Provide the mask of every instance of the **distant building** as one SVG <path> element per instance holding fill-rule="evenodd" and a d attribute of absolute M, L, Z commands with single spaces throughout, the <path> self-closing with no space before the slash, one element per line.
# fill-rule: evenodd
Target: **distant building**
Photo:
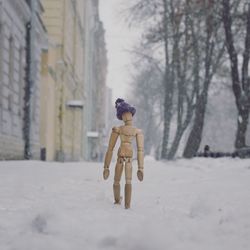
<path fill-rule="evenodd" d="M 112 129 L 112 127 L 116 126 L 118 124 L 116 116 L 116 112 L 115 105 L 112 101 L 113 99 L 113 93 L 111 88 L 107 87 L 106 88 L 105 109 L 105 124 L 104 135 L 102 143 L 102 149 L 103 153 L 106 153 L 108 146 L 109 141 Z"/>
<path fill-rule="evenodd" d="M 49 44 L 47 49 L 43 52 L 42 75 L 42 89 L 43 97 L 41 100 L 42 111 L 41 116 L 41 146 L 44 152 L 46 160 L 75 161 L 82 159 L 84 150 L 82 139 L 85 119 L 84 118 L 84 103 L 85 99 L 84 92 L 84 58 L 85 54 L 84 47 L 84 23 L 85 1 L 79 0 L 70 0 L 66 1 L 62 0 L 53 1 L 49 0 L 42 0 L 45 10 L 43 18 L 49 37 Z"/>
<path fill-rule="evenodd" d="M 106 101 L 106 86 L 107 64 L 107 54 L 105 41 L 104 37 L 105 33 L 102 22 L 100 21 L 98 8 L 99 4 L 99 0 L 86 0 L 85 17 L 86 28 L 85 37 L 85 49 L 86 53 L 85 62 L 85 94 L 86 98 L 85 113 L 85 122 L 84 144 L 86 149 L 85 154 L 85 159 L 90 160 L 102 160 L 105 131 L 106 127 L 105 123 Z"/>
<path fill-rule="evenodd" d="M 40 58 L 41 50 L 46 42 L 46 37 L 44 28 L 40 18 L 40 15 L 43 10 L 42 6 L 39 0 L 0 0 L 0 159 L 18 159 L 31 158 L 36 159 L 40 157 L 39 121 L 40 103 Z"/>

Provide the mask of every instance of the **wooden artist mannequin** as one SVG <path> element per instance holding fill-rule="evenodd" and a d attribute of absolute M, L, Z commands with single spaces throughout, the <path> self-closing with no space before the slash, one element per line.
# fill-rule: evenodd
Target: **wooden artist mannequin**
<path fill-rule="evenodd" d="M 121 99 L 117 99 L 116 104 L 117 111 L 117 115 L 118 119 L 123 120 L 124 124 L 123 126 L 113 128 L 110 138 L 107 152 L 105 158 L 103 176 L 105 180 L 109 177 L 109 168 L 112 157 L 113 150 L 119 136 L 121 143 L 117 155 L 118 156 L 116 165 L 115 170 L 114 182 L 113 186 L 114 198 L 115 204 L 121 204 L 120 187 L 120 183 L 122 172 L 125 167 L 125 178 L 126 182 L 125 187 L 125 207 L 126 209 L 130 208 L 132 185 L 131 186 L 132 176 L 132 161 L 133 155 L 132 140 L 136 137 L 137 151 L 137 155 L 138 167 L 137 176 L 140 181 L 144 180 L 143 179 L 144 157 L 144 151 L 143 147 L 144 141 L 142 131 L 132 126 L 132 121 L 135 109 Z"/>

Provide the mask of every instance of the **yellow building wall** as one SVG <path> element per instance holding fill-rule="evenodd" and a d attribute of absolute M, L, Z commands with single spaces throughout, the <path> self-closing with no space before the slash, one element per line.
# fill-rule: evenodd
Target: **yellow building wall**
<path fill-rule="evenodd" d="M 42 0 L 42 3 L 44 7 L 45 11 L 43 14 L 43 21 L 49 35 L 49 40 L 51 40 L 57 44 L 62 45 L 63 30 L 63 26 L 64 6 L 64 0 Z"/>
<path fill-rule="evenodd" d="M 41 147 L 46 149 L 46 160 L 51 161 L 55 160 L 56 154 L 56 95 L 56 79 L 55 72 L 53 72 L 53 68 L 55 63 L 56 56 L 56 52 L 51 49 L 48 51 L 43 51 L 42 56 L 42 66 L 41 79 L 42 83 L 41 90 L 41 110 L 40 131 L 40 135 Z"/>
<path fill-rule="evenodd" d="M 43 4 L 45 11 L 43 18 L 49 37 L 50 46 L 48 50 L 48 59 L 44 61 L 45 64 L 54 61 L 51 65 L 51 69 L 47 73 L 48 75 L 44 74 L 43 80 L 44 86 L 44 96 L 50 96 L 53 101 L 43 100 L 44 105 L 51 103 L 55 109 L 53 114 L 51 114 L 52 110 L 44 108 L 42 112 L 43 126 L 41 140 L 46 147 L 48 159 L 69 160 L 79 160 L 83 154 L 82 142 L 83 124 L 83 109 L 77 108 L 72 108 L 67 106 L 68 101 L 79 100 L 83 101 L 84 96 L 83 93 L 84 84 L 83 80 L 84 60 L 84 43 L 83 39 L 84 25 L 84 1 L 80 0 L 43 0 Z M 47 125 L 50 115 L 55 115 L 54 125 Z M 51 78 L 50 71 L 55 72 L 56 78 Z M 56 48 L 54 53 L 51 46 Z M 52 92 L 48 95 L 47 91 Z"/>

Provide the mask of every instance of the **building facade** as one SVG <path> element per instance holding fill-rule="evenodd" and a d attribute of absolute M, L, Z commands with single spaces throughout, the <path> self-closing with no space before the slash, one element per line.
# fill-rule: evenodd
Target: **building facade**
<path fill-rule="evenodd" d="M 46 160 L 75 161 L 82 159 L 84 150 L 82 141 L 82 137 L 84 126 L 84 82 L 84 57 L 85 53 L 84 48 L 84 25 L 85 1 L 77 0 L 61 0 L 55 1 L 47 0 L 43 0 L 44 11 L 43 20 L 48 33 L 49 41 L 48 48 L 43 52 L 42 75 L 42 90 L 44 98 L 41 101 L 42 110 L 41 115 L 41 133 L 40 137 L 43 150 L 46 152 Z"/>
<path fill-rule="evenodd" d="M 0 0 L 0 148 L 0 159 L 36 159 L 65 161 L 92 160 L 101 160 L 103 153 L 103 141 L 106 128 L 105 112 L 107 91 L 106 86 L 107 60 L 103 25 L 99 18 L 98 6 L 99 0 Z"/>
<path fill-rule="evenodd" d="M 40 1 L 36 0 L 0 0 L 0 159 L 17 159 L 32 158 L 36 159 L 40 158 L 39 119 L 40 101 L 40 60 L 41 50 L 46 42 L 46 37 L 43 25 L 39 17 L 43 10 Z"/>
<path fill-rule="evenodd" d="M 104 140 L 106 128 L 105 119 L 105 115 L 106 111 L 105 107 L 106 99 L 106 86 L 107 64 L 107 54 L 105 42 L 105 33 L 102 22 L 100 20 L 98 6 L 99 8 L 99 0 L 86 0 L 85 17 L 86 30 L 85 35 L 85 49 L 86 53 L 85 62 L 85 85 L 86 83 L 85 92 L 86 99 L 85 106 L 85 131 L 83 140 L 85 147 L 85 159 L 89 160 L 98 161 L 102 160 L 105 148 L 104 146 Z"/>

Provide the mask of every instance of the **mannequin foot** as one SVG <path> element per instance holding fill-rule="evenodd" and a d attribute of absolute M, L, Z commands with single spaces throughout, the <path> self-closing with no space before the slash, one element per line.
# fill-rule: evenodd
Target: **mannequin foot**
<path fill-rule="evenodd" d="M 114 204 L 120 205 L 122 201 L 122 197 L 121 195 L 119 200 L 115 200 Z"/>

